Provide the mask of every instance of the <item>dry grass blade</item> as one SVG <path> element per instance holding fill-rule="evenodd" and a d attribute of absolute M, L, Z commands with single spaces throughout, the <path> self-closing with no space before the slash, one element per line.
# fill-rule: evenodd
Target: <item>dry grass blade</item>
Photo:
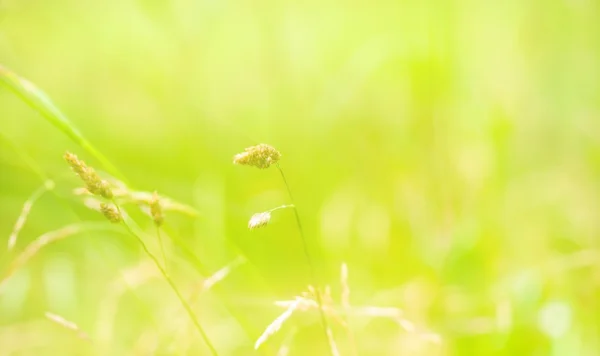
<path fill-rule="evenodd" d="M 131 190 L 122 182 L 112 178 L 110 181 L 113 186 L 113 192 L 116 200 L 120 205 L 131 204 L 138 205 L 142 211 L 149 216 L 152 216 L 151 210 L 149 206 L 153 197 L 153 193 L 149 192 Z M 191 206 L 174 200 L 163 195 L 160 195 L 161 207 L 163 211 L 167 212 L 171 211 L 181 213 L 193 217 L 197 217 L 201 215 L 198 210 Z M 86 188 L 78 188 L 73 191 L 73 193 L 78 196 L 91 196 L 92 194 Z"/>
<path fill-rule="evenodd" d="M 288 320 L 299 305 L 299 300 L 294 303 L 290 303 L 287 309 L 270 324 L 256 342 L 254 347 L 257 349 L 272 335 L 276 333 L 281 327 L 286 320 Z"/>
<path fill-rule="evenodd" d="M 291 189 L 288 183 L 284 172 L 279 163 L 275 163 L 277 167 L 287 191 L 291 203 L 294 207 L 294 214 L 301 239 L 305 256 L 308 264 L 312 281 L 318 286 L 318 281 L 314 262 L 308 247 L 308 243 L 304 233 L 299 213 L 294 200 Z M 332 337 L 328 331 L 329 327 L 326 315 L 324 309 L 324 304 L 322 299 L 321 292 L 317 289 L 315 294 L 319 309 L 320 318 L 332 353 L 334 352 L 335 345 L 332 344 Z"/>
<path fill-rule="evenodd" d="M 350 290 L 348 282 L 348 268 L 346 264 L 347 263 L 342 263 L 341 268 L 340 280 L 342 288 L 341 301 L 343 307 L 349 309 L 350 307 Z"/>
<path fill-rule="evenodd" d="M 28 245 L 22 253 L 15 258 L 9 266 L 5 274 L 0 282 L 0 286 L 13 275 L 18 269 L 24 265 L 41 249 L 49 243 L 71 236 L 82 231 L 82 226 L 79 224 L 71 224 L 60 229 L 48 232 L 42 235 Z"/>
<path fill-rule="evenodd" d="M 327 328 L 326 332 L 327 332 L 328 339 L 331 353 L 335 356 L 340 356 L 339 350 L 335 341 L 331 328 Z"/>
<path fill-rule="evenodd" d="M 198 301 L 200 296 L 225 279 L 236 268 L 247 261 L 243 256 L 239 256 L 221 268 L 211 275 L 195 285 L 188 299 L 189 304 L 193 305 Z M 190 346 L 192 338 L 186 325 L 183 321 L 181 315 L 173 320 L 175 321 L 173 328 L 177 330 L 178 336 L 172 339 L 172 346 L 181 350 L 187 350 Z M 187 351 L 180 351 L 185 355 Z M 169 312 L 169 316 L 173 314 L 173 312 Z"/>
<path fill-rule="evenodd" d="M 357 355 L 358 353 L 356 342 L 356 339 L 349 320 L 349 312 L 351 308 L 350 299 L 350 288 L 348 280 L 348 267 L 346 263 L 342 263 L 341 267 L 340 276 L 340 283 L 342 288 L 341 297 L 341 304 L 344 311 L 344 319 L 346 326 L 350 345 L 353 355 Z"/>
<path fill-rule="evenodd" d="M 238 267 L 246 262 L 246 258 L 239 256 L 227 265 L 216 272 L 208 278 L 203 282 L 203 291 L 209 290 L 212 286 L 226 278 L 232 271 L 234 269 Z"/>
<path fill-rule="evenodd" d="M 51 243 L 85 231 L 96 230 L 108 230 L 106 229 L 114 230 L 111 226 L 104 223 L 75 223 L 43 234 L 32 242 L 11 262 L 6 271 L 0 280 L 0 287 L 21 267 L 24 265 L 45 246 Z"/>
<path fill-rule="evenodd" d="M 73 322 L 68 320 L 61 316 L 50 312 L 45 313 L 46 318 L 55 323 L 59 325 L 76 333 L 77 336 L 82 339 L 89 340 L 88 334 L 81 330 L 77 324 Z"/>
<path fill-rule="evenodd" d="M 19 76 L 0 64 L 0 82 L 10 89 L 26 103 L 35 110 L 50 123 L 65 134 L 72 140 L 97 159 L 105 168 L 110 173 L 115 176 L 124 179 L 122 175 L 116 167 L 89 142 L 82 134 L 54 104 L 48 95 L 29 81 Z"/>
<path fill-rule="evenodd" d="M 124 214 L 123 225 L 129 233 L 132 236 L 137 240 L 147 256 L 152 260 L 164 279 L 169 285 L 177 297 L 193 323 L 204 342 L 209 349 L 212 355 L 216 356 L 219 354 L 201 325 L 197 317 L 173 280 L 161 265 L 155 255 L 153 255 L 142 238 L 136 233 L 128 223 L 128 220 Z M 121 210 L 118 205 L 116 205 L 120 212 Z"/>
<path fill-rule="evenodd" d="M 45 192 L 50 190 L 54 188 L 54 182 L 48 179 L 44 184 L 35 191 L 24 204 L 20 214 L 10 235 L 8 241 L 8 251 L 12 250 L 16 244 L 18 237 L 18 235 L 25 223 L 33 205 L 41 196 Z"/>
<path fill-rule="evenodd" d="M 314 287 L 310 286 L 308 288 L 308 292 L 304 292 L 301 296 L 296 296 L 294 300 L 276 301 L 275 305 L 286 308 L 286 311 L 273 321 L 266 329 L 257 341 L 255 345 L 256 349 L 272 335 L 278 331 L 286 320 L 291 316 L 294 311 L 306 311 L 316 309 L 326 310 L 333 314 L 334 310 L 333 309 L 332 301 L 329 289 L 327 288 L 324 295 L 326 296 L 327 305 L 322 307 L 315 299 L 318 292 Z M 328 325 L 325 330 L 329 347 L 330 353 L 335 356 L 339 356 L 339 350 L 335 341 L 331 328 Z"/>

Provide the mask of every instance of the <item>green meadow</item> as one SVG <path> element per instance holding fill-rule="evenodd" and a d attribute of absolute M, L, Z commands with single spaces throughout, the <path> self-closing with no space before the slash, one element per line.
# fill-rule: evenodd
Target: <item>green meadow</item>
<path fill-rule="evenodd" d="M 351 355 L 599 355 L 600 347 L 600 4 L 592 0 L 509 1 L 504 2 L 388 0 L 365 1 L 85 0 L 0 0 L 0 355 Z"/>

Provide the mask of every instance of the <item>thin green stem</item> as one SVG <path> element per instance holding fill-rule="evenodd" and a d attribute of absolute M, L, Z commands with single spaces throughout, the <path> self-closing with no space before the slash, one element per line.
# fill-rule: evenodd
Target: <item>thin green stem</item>
<path fill-rule="evenodd" d="M 286 205 L 282 205 L 271 209 L 266 212 L 271 212 L 282 209 L 289 208 L 295 208 L 295 205 L 293 204 L 288 204 Z"/>
<path fill-rule="evenodd" d="M 55 184 L 54 181 L 48 179 L 44 182 L 42 186 L 35 190 L 29 198 L 24 204 L 21 212 L 8 239 L 8 246 L 7 248 L 8 252 L 12 251 L 16 244 L 19 233 L 23 227 L 32 208 L 36 201 L 46 192 L 53 189 Z"/>
<path fill-rule="evenodd" d="M 156 225 L 157 236 L 161 252 L 163 259 L 164 267 L 165 271 L 168 271 L 167 263 L 167 259 L 164 247 L 163 242 L 162 236 L 160 230 L 160 226 Z"/>
<path fill-rule="evenodd" d="M 209 349 L 212 355 L 218 356 L 218 354 L 214 346 L 213 346 L 206 333 L 200 324 L 199 321 L 186 300 L 181 293 L 179 289 L 155 256 L 151 252 L 141 237 L 134 232 L 126 221 L 124 215 L 122 214 L 119 206 L 115 204 L 120 213 L 123 218 L 123 224 L 129 233 L 137 239 L 144 251 L 152 260 L 162 275 L 176 295 L 192 321 L 203 340 Z"/>
<path fill-rule="evenodd" d="M 7 143 L 18 156 L 18 162 L 24 162 L 27 167 L 34 173 L 44 182 L 48 181 L 50 179 L 48 175 L 27 152 L 7 137 L 0 133 L 0 138 Z"/>
<path fill-rule="evenodd" d="M 51 124 L 65 134 L 72 140 L 97 159 L 112 175 L 117 177 L 126 182 L 120 171 L 97 149 L 84 136 L 62 112 L 58 108 L 53 102 L 48 95 L 29 81 L 19 76 L 0 64 L 0 84 L 4 84 L 27 104 L 36 111 Z"/>
<path fill-rule="evenodd" d="M 323 309 L 323 302 L 320 290 L 315 267 L 308 246 L 297 207 L 293 198 L 291 190 L 281 166 L 277 163 L 276 165 L 280 173 L 287 190 L 291 203 L 290 205 L 294 207 L 294 210 L 296 221 L 301 238 L 304 252 L 310 271 L 312 283 L 315 284 L 315 292 L 317 301 L 319 308 L 319 312 L 326 337 L 330 346 L 330 352 L 334 353 L 332 348 L 331 335 L 329 334 L 330 330 L 325 313 Z"/>

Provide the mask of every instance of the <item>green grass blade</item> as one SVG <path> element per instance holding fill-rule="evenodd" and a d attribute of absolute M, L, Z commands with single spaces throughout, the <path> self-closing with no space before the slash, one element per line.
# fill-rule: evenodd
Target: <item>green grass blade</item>
<path fill-rule="evenodd" d="M 25 150 L 21 148 L 15 143 L 7 137 L 2 133 L 0 131 L 0 141 L 4 142 L 15 153 L 18 158 L 18 162 L 23 162 L 27 168 L 28 168 L 40 178 L 42 182 L 44 182 L 50 179 L 40 166 Z"/>
<path fill-rule="evenodd" d="M 29 81 L 19 76 L 0 64 L 0 82 L 12 91 L 50 123 L 65 134 L 72 140 L 100 162 L 109 173 L 118 178 L 125 181 L 124 177 L 118 169 L 102 154 L 92 145 L 74 125 L 56 106 L 48 96 L 44 92 Z"/>
<path fill-rule="evenodd" d="M 55 127 L 61 131 L 101 163 L 107 172 L 129 185 L 127 180 L 121 172 L 102 154 L 95 148 L 58 108 L 46 94 L 32 83 L 16 74 L 0 64 L 0 83 L 7 87 Z M 217 284 L 212 289 L 226 308 L 237 321 L 251 339 L 261 332 L 248 320 L 243 316 L 243 312 L 229 299 L 221 285 Z M 199 273 L 206 276 L 210 274 L 208 270 L 185 242 L 171 231 L 169 237 L 192 265 Z M 197 214 L 196 210 L 190 207 L 187 212 Z M 262 353 L 271 354 L 271 349 L 262 350 Z M 246 259 L 245 255 L 241 250 L 235 250 Z M 166 232 L 170 231 L 167 227 Z"/>

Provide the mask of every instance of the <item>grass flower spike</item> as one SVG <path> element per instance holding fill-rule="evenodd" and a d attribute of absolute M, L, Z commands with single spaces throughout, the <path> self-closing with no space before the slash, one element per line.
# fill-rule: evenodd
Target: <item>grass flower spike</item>
<path fill-rule="evenodd" d="M 315 288 L 309 285 L 307 291 L 296 297 L 292 300 L 276 301 L 275 305 L 287 309 L 281 314 L 270 324 L 267 327 L 255 343 L 255 349 L 257 349 L 264 343 L 274 334 L 280 330 L 285 321 L 289 319 L 295 311 L 305 312 L 316 309 L 322 312 L 323 308 L 318 300 L 317 302 L 316 298 L 317 292 Z M 340 355 L 331 330 L 327 325 L 326 332 L 332 356 L 338 356 Z M 333 301 L 329 288 L 326 288 L 325 293 L 327 306 L 326 307 L 328 312 L 334 316 L 335 309 L 333 305 Z"/>
<path fill-rule="evenodd" d="M 268 210 L 267 212 L 263 212 L 254 214 L 249 221 L 248 226 L 249 229 L 252 230 L 262 227 L 266 226 L 269 222 L 271 218 L 271 214 Z"/>
<path fill-rule="evenodd" d="M 164 217 L 163 210 L 161 204 L 160 198 L 156 190 L 152 195 L 152 196 L 148 203 L 151 216 L 155 224 L 156 228 L 157 236 L 159 243 L 164 263 L 165 269 L 167 268 L 167 259 L 162 238 L 160 231 L 160 227 L 164 222 Z"/>
<path fill-rule="evenodd" d="M 240 153 L 234 156 L 234 160 L 233 161 L 235 164 L 253 166 L 258 168 L 263 169 L 267 168 L 273 164 L 277 163 L 281 157 L 281 153 L 271 146 L 266 144 L 260 144 L 258 145 L 249 147 L 245 149 L 245 152 Z"/>
<path fill-rule="evenodd" d="M 318 281 L 314 264 L 313 259 L 309 250 L 299 214 L 292 195 L 291 190 L 282 168 L 278 163 L 281 157 L 281 153 L 271 146 L 266 144 L 259 144 L 259 145 L 246 148 L 245 152 L 235 155 L 232 163 L 236 164 L 253 166 L 263 169 L 275 164 L 281 175 L 282 180 L 286 187 L 290 200 L 290 204 L 279 207 L 266 212 L 260 213 L 253 215 L 249 222 L 248 227 L 253 229 L 267 225 L 270 219 L 270 212 L 274 210 L 282 208 L 293 207 L 299 234 L 302 241 L 303 248 L 309 268 L 312 281 L 318 286 Z M 337 356 L 338 352 L 332 334 L 328 325 L 327 318 L 323 309 L 323 299 L 319 290 L 316 290 L 316 299 L 322 324 L 330 347 L 330 352 L 332 356 Z M 271 329 L 277 330 L 278 326 Z M 257 347 L 262 342 L 257 342 Z M 268 329 L 266 334 L 270 334 Z"/>
<path fill-rule="evenodd" d="M 87 166 L 85 162 L 79 159 L 75 154 L 66 151 L 64 158 L 74 171 L 86 185 L 87 190 L 91 193 L 95 195 L 101 196 L 107 199 L 113 199 L 113 194 L 110 185 L 106 180 L 102 180 L 92 167 Z"/>
<path fill-rule="evenodd" d="M 152 198 L 149 203 L 151 216 L 157 226 L 161 226 L 164 222 L 164 216 L 160 201 L 160 199 L 157 192 L 154 192 Z"/>
<path fill-rule="evenodd" d="M 294 204 L 286 204 L 288 205 L 283 205 L 276 207 L 264 212 L 256 213 L 251 217 L 248 223 L 248 229 L 252 230 L 266 226 L 270 221 L 272 212 L 282 209 L 291 208 L 295 208 Z"/>
<path fill-rule="evenodd" d="M 78 337 L 85 340 L 89 340 L 88 334 L 81 330 L 77 324 L 73 322 L 68 320 L 61 316 L 57 314 L 46 312 L 45 315 L 47 319 L 66 329 L 70 330 L 76 333 Z"/>
<path fill-rule="evenodd" d="M 105 217 L 112 223 L 119 223 L 122 221 L 122 217 L 120 213 L 115 207 L 105 203 L 101 203 L 100 206 L 100 210 Z"/>

